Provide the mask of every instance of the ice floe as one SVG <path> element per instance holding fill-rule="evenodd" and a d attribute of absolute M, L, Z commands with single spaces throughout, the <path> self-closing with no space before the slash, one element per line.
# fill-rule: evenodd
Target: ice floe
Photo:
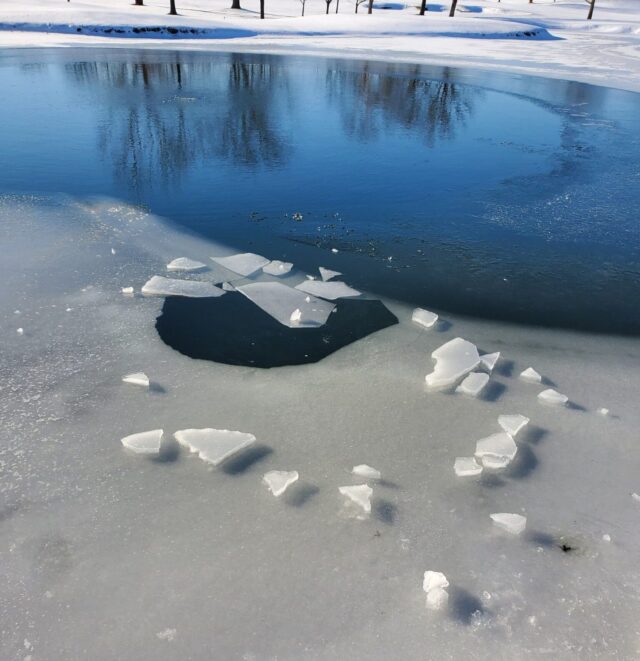
<path fill-rule="evenodd" d="M 289 273 L 293 267 L 293 263 L 278 260 L 274 260 L 262 267 L 262 271 L 268 275 L 277 276 L 283 276 Z"/>
<path fill-rule="evenodd" d="M 143 372 L 133 373 L 124 376 L 122 379 L 123 382 L 131 384 L 145 387 L 149 387 L 150 383 L 149 377 Z"/>
<path fill-rule="evenodd" d="M 323 281 L 328 281 L 335 277 L 342 275 L 342 273 L 340 272 L 328 269 L 321 266 L 319 268 L 319 272 Z"/>
<path fill-rule="evenodd" d="M 252 253 L 242 253 L 224 257 L 210 257 L 214 262 L 233 272 L 246 277 L 253 275 L 268 264 L 271 261 L 260 255 Z"/>
<path fill-rule="evenodd" d="M 480 359 L 476 346 L 470 342 L 461 338 L 455 338 L 441 346 L 432 353 L 432 358 L 436 360 L 436 365 L 434 371 L 427 375 L 425 379 L 427 384 L 430 388 L 445 387 L 453 384 L 479 365 Z"/>
<path fill-rule="evenodd" d="M 475 397 L 479 395 L 489 381 L 489 375 L 485 373 L 473 372 L 466 377 L 456 389 L 457 392 L 469 395 Z"/>
<path fill-rule="evenodd" d="M 366 514 L 370 513 L 372 508 L 371 503 L 372 488 L 365 484 L 361 485 L 345 486 L 339 488 L 339 492 L 348 499 L 363 510 Z"/>
<path fill-rule="evenodd" d="M 308 280 L 296 286 L 297 289 L 306 293 L 326 299 L 333 300 L 340 298 L 358 296 L 362 293 L 361 292 L 348 286 L 344 282 L 336 281 L 327 282 L 315 280 Z"/>
<path fill-rule="evenodd" d="M 443 573 L 429 570 L 424 572 L 423 585 L 423 589 L 427 596 L 426 601 L 427 607 L 433 610 L 439 610 L 443 608 L 448 604 L 448 595 L 447 589 L 449 586 L 449 581 Z"/>
<path fill-rule="evenodd" d="M 222 296 L 225 292 L 210 282 L 202 281 L 170 279 L 163 276 L 154 276 L 141 288 L 141 293 L 146 296 L 181 296 L 194 298 L 211 297 Z"/>
<path fill-rule="evenodd" d="M 184 257 L 180 257 L 173 260 L 167 264 L 167 270 L 172 271 L 181 271 L 185 272 L 201 270 L 207 268 L 207 265 L 201 262 Z"/>
<path fill-rule="evenodd" d="M 529 367 L 519 374 L 521 380 L 531 383 L 542 383 L 542 376 L 535 370 L 531 367 Z"/>
<path fill-rule="evenodd" d="M 517 445 L 511 436 L 505 432 L 499 432 L 477 441 L 476 445 L 475 456 L 480 458 L 484 467 L 497 469 L 506 467 L 513 459 L 517 452 Z"/>
<path fill-rule="evenodd" d="M 476 476 L 482 473 L 483 467 L 477 463 L 475 457 L 456 457 L 454 464 L 454 471 L 457 476 L 462 477 Z"/>
<path fill-rule="evenodd" d="M 273 495 L 277 497 L 283 494 L 289 486 L 299 479 L 299 473 L 296 471 L 287 471 L 273 470 L 266 473 L 263 477 L 263 481 L 268 487 Z"/>
<path fill-rule="evenodd" d="M 501 352 L 495 352 L 488 354 L 484 354 L 480 356 L 481 365 L 485 369 L 490 373 L 492 372 L 496 364 L 500 358 Z"/>
<path fill-rule="evenodd" d="M 380 480 L 382 476 L 380 471 L 370 466 L 365 464 L 361 464 L 353 467 L 352 474 L 362 477 L 366 479 L 376 480 Z"/>
<path fill-rule="evenodd" d="M 207 463 L 217 466 L 227 459 L 255 443 L 256 438 L 253 434 L 237 431 L 203 428 L 205 429 L 188 429 L 176 431 L 174 435 L 179 444 L 198 454 L 199 458 Z"/>
<path fill-rule="evenodd" d="M 151 455 L 155 455 L 159 454 L 160 450 L 163 433 L 163 429 L 154 430 L 136 433 L 125 437 L 121 439 L 122 445 L 129 450 L 137 454 Z"/>
<path fill-rule="evenodd" d="M 514 513 L 495 513 L 490 515 L 490 517 L 496 526 L 514 535 L 518 535 L 525 530 L 527 519 L 522 515 Z"/>
<path fill-rule="evenodd" d="M 560 406 L 565 406 L 568 402 L 568 398 L 565 394 L 560 393 L 553 389 L 546 389 L 538 394 L 538 399 L 543 402 L 548 404 Z"/>
<path fill-rule="evenodd" d="M 498 423 L 503 430 L 513 437 L 517 435 L 519 431 L 529 423 L 530 419 L 527 417 L 520 414 L 512 414 L 508 415 L 500 415 L 498 418 Z"/>
<path fill-rule="evenodd" d="M 433 327 L 439 319 L 437 314 L 421 308 L 417 308 L 413 310 L 412 317 L 412 322 L 413 322 L 425 328 L 429 329 Z"/>

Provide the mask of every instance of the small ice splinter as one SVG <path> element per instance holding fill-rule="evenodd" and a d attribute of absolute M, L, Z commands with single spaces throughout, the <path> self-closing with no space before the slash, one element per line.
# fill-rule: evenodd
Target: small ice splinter
<path fill-rule="evenodd" d="M 370 466 L 365 464 L 361 464 L 353 467 L 352 474 L 368 479 L 376 480 L 380 480 L 382 476 L 380 471 Z"/>
<path fill-rule="evenodd" d="M 538 399 L 543 402 L 549 404 L 559 406 L 565 406 L 568 402 L 568 398 L 567 396 L 552 389 L 547 389 L 538 394 Z"/>
<path fill-rule="evenodd" d="M 125 437 L 121 439 L 122 445 L 127 449 L 137 454 L 148 455 L 159 455 L 163 433 L 163 429 L 157 429 L 149 431 L 136 433 Z"/>
<path fill-rule="evenodd" d="M 266 473 L 263 477 L 263 481 L 268 487 L 272 494 L 277 497 L 281 495 L 286 491 L 288 487 L 299 479 L 299 473 L 296 471 L 287 471 L 273 470 Z"/>
<path fill-rule="evenodd" d="M 150 383 L 149 376 L 142 372 L 125 375 L 122 379 L 123 382 L 144 387 L 149 387 Z"/>
<path fill-rule="evenodd" d="M 446 588 L 449 587 L 449 581 L 443 573 L 429 570 L 424 572 L 423 585 L 423 589 L 427 595 L 426 602 L 427 607 L 432 610 L 439 610 L 443 608 L 447 605 L 449 596 Z"/>
<path fill-rule="evenodd" d="M 490 515 L 490 517 L 496 526 L 514 535 L 519 535 L 526 527 L 527 518 L 523 516 L 515 513 L 495 513 Z"/>
<path fill-rule="evenodd" d="M 542 376 L 535 370 L 531 366 L 523 371 L 520 375 L 520 379 L 527 382 L 532 383 L 542 383 Z"/>
<path fill-rule="evenodd" d="M 370 501 L 373 489 L 364 483 L 363 485 L 345 486 L 339 488 L 340 493 L 362 509 L 367 514 L 371 513 L 372 506 Z"/>

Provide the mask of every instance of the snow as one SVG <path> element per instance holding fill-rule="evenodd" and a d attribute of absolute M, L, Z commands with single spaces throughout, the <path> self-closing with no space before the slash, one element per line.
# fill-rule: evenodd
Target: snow
<path fill-rule="evenodd" d="M 348 286 L 344 282 L 334 281 L 329 282 L 314 280 L 306 280 L 296 286 L 296 289 L 315 296 L 330 300 L 334 300 L 341 298 L 358 296 L 362 293 Z"/>
<path fill-rule="evenodd" d="M 457 392 L 475 397 L 479 395 L 489 381 L 489 375 L 485 373 L 473 372 L 466 377 L 456 389 Z"/>
<path fill-rule="evenodd" d="M 173 260 L 167 264 L 167 270 L 172 271 L 182 271 L 186 272 L 203 270 L 207 268 L 207 265 L 201 262 L 184 257 L 180 257 Z"/>
<path fill-rule="evenodd" d="M 134 288 L 130 286 L 129 287 L 125 287 L 121 288 L 121 293 L 126 296 L 132 296 L 134 293 Z"/>
<path fill-rule="evenodd" d="M 299 479 L 299 473 L 296 471 L 291 471 L 273 470 L 264 474 L 263 481 L 268 487 L 271 492 L 274 496 L 278 497 L 286 491 L 288 487 Z"/>
<path fill-rule="evenodd" d="M 415 308 L 412 314 L 412 321 L 425 328 L 429 329 L 433 327 L 438 320 L 438 315 L 434 313 L 424 309 L 420 308 Z"/>
<path fill-rule="evenodd" d="M 157 455 L 160 450 L 163 433 L 163 429 L 154 430 L 136 433 L 127 436 L 121 439 L 121 444 L 127 449 L 137 454 L 148 455 Z"/>
<path fill-rule="evenodd" d="M 515 437 L 521 429 L 525 427 L 530 422 L 529 418 L 520 414 L 508 414 L 510 415 L 503 414 L 498 417 L 498 423 L 503 430 L 508 433 L 511 437 Z"/>
<path fill-rule="evenodd" d="M 454 468 L 455 474 L 460 477 L 476 476 L 482 473 L 483 467 L 477 463 L 475 457 L 458 457 L 455 459 Z"/>
<path fill-rule="evenodd" d="M 522 372 L 521 371 L 520 378 L 522 380 L 531 383 L 537 383 L 535 384 L 541 383 L 542 379 L 541 375 L 535 370 L 531 367 L 529 367 Z"/>
<path fill-rule="evenodd" d="M 323 281 L 328 281 L 335 277 L 342 275 L 342 273 L 337 271 L 332 270 L 319 266 L 319 272 Z"/>
<path fill-rule="evenodd" d="M 437 362 L 434 371 L 426 376 L 426 383 L 429 388 L 439 388 L 449 386 L 453 384 L 479 365 L 480 359 L 476 346 L 467 340 L 458 337 L 447 342 L 433 352 L 431 357 Z"/>
<path fill-rule="evenodd" d="M 517 453 L 517 446 L 511 436 L 505 432 L 500 432 L 491 435 L 480 440 L 476 444 L 475 456 L 481 459 L 484 467 L 491 468 L 503 468 L 511 462 Z"/>
<path fill-rule="evenodd" d="M 425 571 L 423 581 L 423 590 L 427 593 L 426 603 L 427 607 L 432 610 L 441 610 L 447 605 L 449 596 L 446 588 L 449 587 L 449 581 L 443 573 L 435 571 Z"/>
<path fill-rule="evenodd" d="M 210 257 L 213 261 L 222 266 L 228 270 L 245 277 L 252 276 L 271 262 L 263 256 L 252 253 L 242 253 L 229 256 L 219 257 Z"/>
<path fill-rule="evenodd" d="M 375 480 L 380 480 L 382 476 L 380 471 L 366 464 L 361 464 L 353 467 L 352 474 L 362 477 L 366 479 Z"/>
<path fill-rule="evenodd" d="M 372 507 L 371 502 L 372 488 L 365 484 L 361 485 L 345 486 L 339 487 L 339 492 L 358 507 L 362 509 L 367 514 L 371 513 Z"/>
<path fill-rule="evenodd" d="M 495 513 L 490 515 L 490 517 L 496 526 L 514 535 L 519 535 L 525 530 L 527 521 L 526 517 L 523 516 L 516 513 Z"/>
<path fill-rule="evenodd" d="M 544 403 L 553 405 L 558 406 L 565 406 L 569 401 L 567 396 L 553 389 L 546 389 L 538 394 L 538 400 Z"/>
<path fill-rule="evenodd" d="M 150 383 L 149 376 L 142 372 L 128 374 L 122 377 L 122 381 L 130 384 L 137 385 L 145 387 L 149 387 Z"/>
<path fill-rule="evenodd" d="M 294 265 L 290 262 L 286 262 L 278 260 L 273 260 L 266 265 L 262 267 L 262 271 L 268 275 L 277 276 L 282 276 L 288 274 L 291 270 Z"/>
<path fill-rule="evenodd" d="M 141 289 L 141 293 L 146 296 L 180 296 L 197 298 L 206 297 L 215 297 L 223 295 L 225 292 L 210 282 L 201 281 L 172 279 L 156 275 L 146 282 Z"/>
<path fill-rule="evenodd" d="M 501 352 L 495 352 L 488 354 L 484 354 L 480 356 L 481 362 L 482 367 L 491 373 L 500 358 Z"/>
<path fill-rule="evenodd" d="M 201 429 L 187 429 L 176 431 L 174 435 L 179 444 L 187 448 L 193 453 L 197 453 L 199 458 L 211 465 L 216 466 L 252 445 L 256 442 L 256 438 L 253 434 L 237 431 L 233 431 L 221 429 L 205 428 Z"/>

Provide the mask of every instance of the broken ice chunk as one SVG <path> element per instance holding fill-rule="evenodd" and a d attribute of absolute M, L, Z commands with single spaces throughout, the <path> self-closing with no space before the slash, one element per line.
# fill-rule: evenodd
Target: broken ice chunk
<path fill-rule="evenodd" d="M 567 396 L 552 389 L 547 389 L 538 394 L 538 399 L 543 402 L 548 404 L 564 406 L 568 403 L 568 398 Z"/>
<path fill-rule="evenodd" d="M 202 281 L 170 279 L 163 276 L 154 276 L 141 288 L 141 293 L 146 296 L 180 296 L 196 298 L 207 297 L 215 297 L 223 295 L 225 292 L 210 282 Z"/>
<path fill-rule="evenodd" d="M 508 433 L 510 436 L 515 437 L 520 430 L 529 423 L 530 419 L 528 417 L 518 414 L 513 414 L 511 415 L 500 415 L 498 418 L 498 423 L 504 431 Z"/>
<path fill-rule="evenodd" d="M 263 481 L 268 487 L 274 496 L 278 497 L 283 494 L 290 485 L 299 479 L 299 473 L 296 471 L 285 471 L 273 470 L 266 473 L 263 477 Z"/>
<path fill-rule="evenodd" d="M 121 288 L 122 295 L 133 295 L 134 293 L 134 288 L 132 287 L 125 287 Z"/>
<path fill-rule="evenodd" d="M 512 461 L 517 452 L 517 446 L 511 436 L 505 432 L 499 432 L 479 440 L 476 445 L 475 455 L 481 459 L 484 466 L 488 468 L 502 468 Z"/>
<path fill-rule="evenodd" d="M 513 513 L 495 513 L 490 515 L 490 517 L 496 526 L 514 535 L 518 535 L 525 530 L 527 520 L 525 516 Z"/>
<path fill-rule="evenodd" d="M 535 370 L 531 366 L 523 371 L 520 375 L 520 379 L 526 381 L 530 383 L 541 383 L 542 379 L 541 375 Z"/>
<path fill-rule="evenodd" d="M 121 442 L 123 446 L 137 454 L 151 455 L 155 455 L 159 454 L 163 433 L 162 429 L 155 430 L 137 433 L 122 438 Z"/>
<path fill-rule="evenodd" d="M 608 408 L 599 408 L 597 411 L 598 414 L 604 417 L 608 416 L 610 412 Z"/>
<path fill-rule="evenodd" d="M 227 269 L 240 275 L 247 277 L 252 275 L 267 265 L 270 261 L 262 256 L 251 253 L 244 253 L 223 257 L 211 257 L 212 260 Z"/>
<path fill-rule="evenodd" d="M 331 252 L 334 253 L 334 254 L 339 252 L 339 250 L 335 248 L 331 248 Z"/>
<path fill-rule="evenodd" d="M 223 430 L 208 428 L 203 429 L 186 429 L 175 432 L 174 436 L 180 445 L 186 447 L 192 452 L 198 454 L 199 458 L 207 463 L 217 466 L 230 457 L 256 442 L 256 438 L 253 434 L 237 431 Z"/>
<path fill-rule="evenodd" d="M 454 470 L 457 476 L 463 477 L 472 476 L 476 476 L 482 473 L 483 467 L 479 465 L 474 457 L 456 457 L 454 465 Z"/>
<path fill-rule="evenodd" d="M 447 578 L 443 573 L 435 571 L 425 571 L 423 581 L 423 589 L 427 595 L 426 603 L 428 608 L 435 610 L 439 610 L 446 606 L 448 602 L 448 593 L 446 589 L 449 585 Z"/>
<path fill-rule="evenodd" d="M 489 380 L 489 375 L 485 373 L 475 372 L 469 374 L 456 389 L 457 392 L 477 397 L 486 385 Z"/>
<path fill-rule="evenodd" d="M 184 271 L 184 272 L 201 270 L 207 268 L 206 264 L 201 262 L 184 257 L 180 257 L 173 260 L 166 266 L 169 271 Z"/>
<path fill-rule="evenodd" d="M 327 282 L 315 280 L 308 280 L 296 286 L 297 289 L 306 293 L 326 299 L 333 300 L 340 298 L 358 296 L 362 293 L 361 292 L 348 286 L 344 282 L 336 281 Z"/>
<path fill-rule="evenodd" d="M 339 487 L 339 492 L 346 497 L 352 502 L 363 509 L 365 513 L 369 514 L 371 511 L 371 504 L 370 500 L 373 491 L 372 488 L 365 484 L 361 485 L 347 486 Z"/>
<path fill-rule="evenodd" d="M 432 353 L 432 357 L 437 361 L 434 371 L 426 376 L 426 383 L 430 388 L 445 387 L 453 384 L 478 366 L 480 359 L 476 346 L 470 342 L 461 338 L 455 338 L 441 346 Z"/>
<path fill-rule="evenodd" d="M 437 588 L 428 592 L 426 598 L 426 604 L 429 609 L 434 610 L 441 610 L 446 607 L 448 603 L 449 595 L 447 590 L 441 588 Z"/>
<path fill-rule="evenodd" d="M 433 327 L 438 320 L 438 315 L 425 309 L 415 308 L 412 314 L 412 322 L 416 323 L 421 326 L 428 329 Z"/>
<path fill-rule="evenodd" d="M 342 273 L 333 270 L 327 269 L 321 266 L 319 269 L 320 274 L 323 281 L 328 281 L 335 277 L 342 275 Z"/>
<path fill-rule="evenodd" d="M 368 479 L 376 480 L 380 480 L 382 476 L 380 471 L 370 466 L 365 464 L 361 464 L 353 467 L 352 474 Z"/>
<path fill-rule="evenodd" d="M 288 274 L 291 270 L 293 266 L 293 263 L 280 261 L 281 260 L 273 260 L 266 265 L 262 267 L 262 271 L 267 274 L 275 276 L 282 276 Z"/>
<path fill-rule="evenodd" d="M 144 373 L 140 372 L 141 373 L 134 373 L 126 375 L 121 378 L 123 382 L 141 386 L 145 387 L 149 387 L 150 383 L 148 376 Z"/>
<path fill-rule="evenodd" d="M 235 291 L 236 289 L 234 285 L 228 282 L 223 282 L 221 286 L 224 291 Z"/>
<path fill-rule="evenodd" d="M 493 352 L 495 353 L 485 354 L 481 355 L 480 358 L 482 367 L 486 369 L 490 373 L 492 372 L 501 355 L 500 352 Z"/>
<path fill-rule="evenodd" d="M 24 334 L 24 329 L 21 327 L 20 327 L 16 329 L 17 334 L 22 335 Z"/>

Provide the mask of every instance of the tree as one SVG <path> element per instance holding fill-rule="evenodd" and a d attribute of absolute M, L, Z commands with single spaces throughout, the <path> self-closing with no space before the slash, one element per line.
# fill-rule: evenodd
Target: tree
<path fill-rule="evenodd" d="M 449 17 L 454 17 L 457 4 L 457 1 L 459 0 L 452 0 L 452 2 L 450 10 Z"/>
<path fill-rule="evenodd" d="M 175 1 L 176 0 L 170 0 L 170 8 L 169 15 L 178 15 L 176 8 Z"/>
<path fill-rule="evenodd" d="M 368 0 L 355 0 L 355 13 L 358 13 L 358 9 L 360 4 L 362 4 Z"/>
<path fill-rule="evenodd" d="M 373 0 L 369 0 L 368 9 L 368 14 L 372 14 L 373 4 Z"/>
<path fill-rule="evenodd" d="M 300 2 L 302 6 L 302 11 L 301 16 L 304 16 L 305 12 L 305 8 L 306 0 L 300 0 Z"/>
<path fill-rule="evenodd" d="M 135 0 L 134 5 L 137 6 L 143 6 L 143 0 Z"/>
<path fill-rule="evenodd" d="M 265 18 L 264 10 L 265 0 L 260 0 L 260 18 L 263 19 Z"/>
<path fill-rule="evenodd" d="M 329 8 L 332 1 L 333 0 L 325 0 L 326 6 L 326 13 L 328 16 L 329 12 Z"/>
<path fill-rule="evenodd" d="M 232 9 L 242 9 L 240 4 L 240 0 L 232 0 L 231 10 Z"/>
<path fill-rule="evenodd" d="M 426 0 L 422 0 L 420 10 L 420 15 L 423 16 L 428 9 L 426 2 Z"/>
<path fill-rule="evenodd" d="M 593 15 L 595 4 L 595 0 L 590 0 L 590 4 L 589 11 L 588 15 L 587 20 L 591 20 Z"/>
<path fill-rule="evenodd" d="M 339 6 L 339 0 L 336 0 L 336 9 L 335 13 L 338 14 Z"/>

